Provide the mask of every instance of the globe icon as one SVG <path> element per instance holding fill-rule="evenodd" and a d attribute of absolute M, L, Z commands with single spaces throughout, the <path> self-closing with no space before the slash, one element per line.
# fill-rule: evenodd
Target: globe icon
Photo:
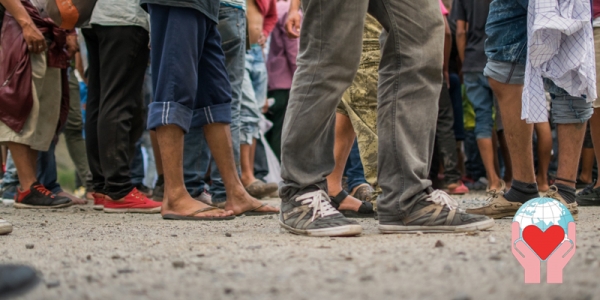
<path fill-rule="evenodd" d="M 513 222 L 518 222 L 520 225 L 520 237 L 522 237 L 523 231 L 527 226 L 534 225 L 544 232 L 552 226 L 557 225 L 563 228 L 565 235 L 565 239 L 567 238 L 568 228 L 568 224 L 571 222 L 575 222 L 567 207 L 557 200 L 550 198 L 537 198 L 529 201 L 522 205 L 513 219 Z"/>

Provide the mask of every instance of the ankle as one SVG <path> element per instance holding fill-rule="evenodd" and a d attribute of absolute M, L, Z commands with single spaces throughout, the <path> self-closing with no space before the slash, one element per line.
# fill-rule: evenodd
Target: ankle
<path fill-rule="evenodd" d="M 517 180 L 513 180 L 511 188 L 504 196 L 508 201 L 515 202 L 519 202 L 524 203 L 532 199 L 539 197 L 538 186 L 536 182 L 529 183 L 523 182 Z"/>

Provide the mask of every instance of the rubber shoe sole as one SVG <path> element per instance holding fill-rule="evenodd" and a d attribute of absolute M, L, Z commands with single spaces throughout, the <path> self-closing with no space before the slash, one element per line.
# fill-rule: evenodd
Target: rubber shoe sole
<path fill-rule="evenodd" d="M 13 225 L 7 222 L 0 222 L 0 235 L 5 235 L 11 233 L 13 230 Z"/>
<path fill-rule="evenodd" d="M 160 213 L 161 211 L 161 207 L 151 208 L 117 208 L 119 209 L 112 208 L 108 208 L 104 207 L 103 210 L 106 213 L 136 213 L 149 214 Z"/>
<path fill-rule="evenodd" d="M 426 233 L 452 233 L 471 232 L 475 231 L 484 230 L 491 228 L 495 225 L 495 221 L 492 219 L 482 221 L 463 225 L 455 226 L 414 226 L 392 225 L 379 225 L 379 229 L 381 233 L 385 234 L 402 233 L 415 233 L 419 232 Z"/>
<path fill-rule="evenodd" d="M 14 202 L 13 207 L 19 209 L 47 209 L 66 208 L 71 206 L 74 204 L 71 202 L 57 205 L 49 206 L 30 205 L 17 202 Z"/>
<path fill-rule="evenodd" d="M 93 205 L 93 210 L 101 211 L 105 208 L 104 207 L 103 205 Z"/>
<path fill-rule="evenodd" d="M 315 229 L 304 230 L 293 228 L 279 221 L 281 227 L 294 234 L 307 236 L 318 237 L 341 237 L 356 236 L 362 234 L 362 226 L 357 224 L 353 225 L 347 225 L 329 228 Z"/>

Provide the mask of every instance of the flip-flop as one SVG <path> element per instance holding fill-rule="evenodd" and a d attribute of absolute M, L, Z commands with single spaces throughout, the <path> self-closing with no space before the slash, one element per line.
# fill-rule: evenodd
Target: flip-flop
<path fill-rule="evenodd" d="M 258 210 L 266 206 L 268 206 L 268 204 L 263 204 L 257 207 L 241 213 L 237 215 L 254 216 L 272 215 L 279 214 L 279 212 L 270 212 L 272 211 L 266 212 L 259 212 Z"/>
<path fill-rule="evenodd" d="M 215 210 L 219 210 L 219 208 L 213 207 L 205 207 L 207 208 L 200 209 L 186 216 L 171 214 L 165 214 L 162 218 L 166 220 L 178 220 L 201 221 L 214 221 L 231 220 L 235 218 L 235 216 L 220 217 L 214 216 L 197 216 L 197 214 L 204 212 Z"/>

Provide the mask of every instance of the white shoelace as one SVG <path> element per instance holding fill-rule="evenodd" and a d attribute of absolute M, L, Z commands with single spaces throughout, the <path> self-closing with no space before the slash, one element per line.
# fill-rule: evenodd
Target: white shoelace
<path fill-rule="evenodd" d="M 296 198 L 296 201 L 301 202 L 302 205 L 307 205 L 313 209 L 313 215 L 311 221 L 312 222 L 315 218 L 318 212 L 320 217 L 324 217 L 336 214 L 338 212 L 330 203 L 328 195 L 324 191 L 318 190 L 320 191 L 311 192 L 300 196 Z"/>
<path fill-rule="evenodd" d="M 443 206 L 444 205 L 448 207 L 451 210 L 457 209 L 459 207 L 459 203 L 445 192 L 441 190 L 435 190 L 435 191 L 431 193 L 427 200 L 429 201 Z"/>

